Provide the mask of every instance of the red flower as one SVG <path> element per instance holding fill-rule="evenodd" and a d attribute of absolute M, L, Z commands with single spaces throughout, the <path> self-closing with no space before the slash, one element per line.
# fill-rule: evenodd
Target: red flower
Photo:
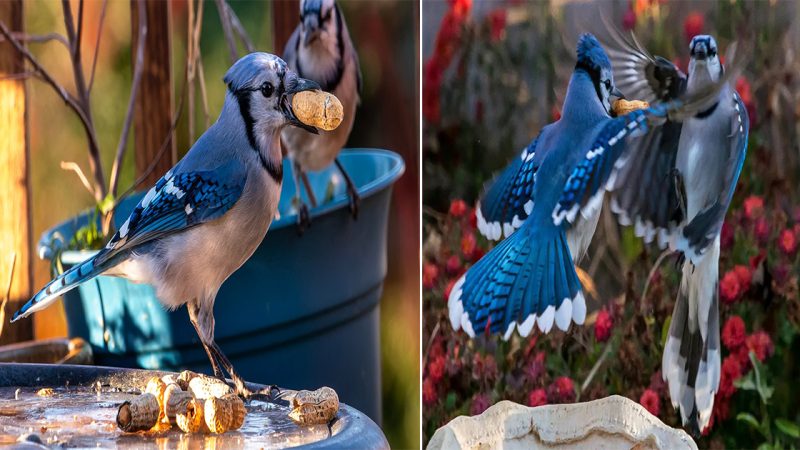
<path fill-rule="evenodd" d="M 490 38 L 492 42 L 498 42 L 504 37 L 506 25 L 506 11 L 501 8 L 497 8 L 489 13 L 487 16 L 490 28 Z"/>
<path fill-rule="evenodd" d="M 735 231 L 732 225 L 730 225 L 727 221 L 723 223 L 721 231 L 721 248 L 724 250 L 730 249 L 733 245 L 735 236 Z"/>
<path fill-rule="evenodd" d="M 463 216 L 467 213 L 469 208 L 466 203 L 460 199 L 455 199 L 457 200 L 452 200 L 449 209 L 449 214 L 455 218 L 459 218 Z"/>
<path fill-rule="evenodd" d="M 446 286 L 444 292 L 444 298 L 445 302 L 447 302 L 450 296 L 453 287 L 457 280 L 455 279 L 451 279 Z"/>
<path fill-rule="evenodd" d="M 525 371 L 528 378 L 532 383 L 536 383 L 541 377 L 545 372 L 545 353 L 541 351 L 537 352 L 535 356 L 530 363 L 525 367 Z"/>
<path fill-rule="evenodd" d="M 742 292 L 739 278 L 734 271 L 728 271 L 720 281 L 719 288 L 720 297 L 725 304 L 730 304 L 738 300 Z"/>
<path fill-rule="evenodd" d="M 743 265 L 736 265 L 733 270 L 739 280 L 740 286 L 742 292 L 746 292 L 750 287 L 752 280 L 752 272 L 747 266 Z"/>
<path fill-rule="evenodd" d="M 754 127 L 756 123 L 756 115 L 755 104 L 753 100 L 751 86 L 749 81 L 745 76 L 740 76 L 736 82 L 736 90 L 745 106 L 749 118 L 750 126 Z"/>
<path fill-rule="evenodd" d="M 629 7 L 623 15 L 622 24 L 624 30 L 629 31 L 634 29 L 636 24 L 637 18 L 636 14 L 633 9 L 630 5 Z"/>
<path fill-rule="evenodd" d="M 434 124 L 438 124 L 440 119 L 440 92 L 444 71 L 444 67 L 440 64 L 438 59 L 434 56 L 424 63 L 423 86 L 423 96 L 422 100 L 423 106 L 423 114 L 426 120 Z"/>
<path fill-rule="evenodd" d="M 439 274 L 439 269 L 437 265 L 430 263 L 424 263 L 422 271 L 422 281 L 424 289 L 432 289 L 438 280 Z"/>
<path fill-rule="evenodd" d="M 473 232 L 464 232 L 462 236 L 461 243 L 461 247 L 462 253 L 465 259 L 470 261 L 474 261 L 474 257 L 477 243 L 476 238 Z"/>
<path fill-rule="evenodd" d="M 790 257 L 794 255 L 797 250 L 797 237 L 793 230 L 788 229 L 784 229 L 779 235 L 778 240 L 778 248 L 786 255 Z"/>
<path fill-rule="evenodd" d="M 755 195 L 751 195 L 745 199 L 743 203 L 744 211 L 746 219 L 751 220 L 758 218 L 762 216 L 764 211 L 764 202 L 762 197 Z"/>
<path fill-rule="evenodd" d="M 650 389 L 646 389 L 640 397 L 639 402 L 644 408 L 654 416 L 658 416 L 660 412 L 660 399 L 658 394 L 654 391 Z"/>
<path fill-rule="evenodd" d="M 462 268 L 461 266 L 461 262 L 458 256 L 452 254 L 448 259 L 446 263 L 445 269 L 448 274 L 452 276 L 458 275 Z"/>
<path fill-rule="evenodd" d="M 477 217 L 475 209 L 471 209 L 470 212 L 468 220 L 469 225 L 472 229 L 476 229 L 477 227 Z"/>
<path fill-rule="evenodd" d="M 771 339 L 767 333 L 763 331 L 758 331 L 747 337 L 746 342 L 747 347 L 750 351 L 754 352 L 756 357 L 760 362 L 764 362 L 766 358 L 772 355 L 774 351 L 774 346 Z"/>
<path fill-rule="evenodd" d="M 732 383 L 742 375 L 742 367 L 738 358 L 734 355 L 730 355 L 723 359 L 722 365 L 720 383 L 717 397 L 729 398 L 735 391 L 735 387 Z"/>
<path fill-rule="evenodd" d="M 438 395 L 435 383 L 431 379 L 426 377 L 423 382 L 422 390 L 422 394 L 423 404 L 426 406 L 430 406 L 436 403 L 438 399 Z"/>
<path fill-rule="evenodd" d="M 598 313 L 594 327 L 594 331 L 595 337 L 598 342 L 605 342 L 609 339 L 613 325 L 613 319 L 606 308 L 604 306 Z"/>
<path fill-rule="evenodd" d="M 552 399 L 554 403 L 569 403 L 574 402 L 576 396 L 573 381 L 568 377 L 562 376 L 555 379 L 548 389 L 548 398 Z"/>
<path fill-rule="evenodd" d="M 491 401 L 488 395 L 483 393 L 478 393 L 473 397 L 472 402 L 470 408 L 470 415 L 478 415 L 482 413 L 489 408 Z"/>
<path fill-rule="evenodd" d="M 754 228 L 754 233 L 757 240 L 762 245 L 766 244 L 769 240 L 770 236 L 770 232 L 769 225 L 765 217 L 761 217 L 756 220 Z"/>
<path fill-rule="evenodd" d="M 470 12 L 472 4 L 472 0 L 450 0 L 451 8 L 452 13 L 456 16 L 462 19 L 466 17 Z"/>
<path fill-rule="evenodd" d="M 746 333 L 744 322 L 740 316 L 732 315 L 726 322 L 722 331 L 722 339 L 723 343 L 728 350 L 732 352 L 736 350 L 745 343 Z"/>
<path fill-rule="evenodd" d="M 528 398 L 528 406 L 535 407 L 544 405 L 548 404 L 546 391 L 542 388 L 538 388 L 530 392 Z"/>
<path fill-rule="evenodd" d="M 432 380 L 435 384 L 441 381 L 444 375 L 446 361 L 444 355 L 439 355 L 431 360 L 428 364 L 428 378 Z"/>
<path fill-rule="evenodd" d="M 685 18 L 684 25 L 684 31 L 687 42 L 690 42 L 694 36 L 702 34 L 704 26 L 704 17 L 701 13 L 697 12 L 692 12 Z"/>

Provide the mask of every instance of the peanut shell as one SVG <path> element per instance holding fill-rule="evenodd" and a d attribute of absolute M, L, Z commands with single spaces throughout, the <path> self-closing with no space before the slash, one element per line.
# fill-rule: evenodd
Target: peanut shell
<path fill-rule="evenodd" d="M 337 128 L 342 121 L 343 117 L 343 106 L 337 97 L 330 93 L 316 90 L 312 91 L 304 91 L 294 94 L 292 100 L 292 108 L 295 115 L 304 124 L 313 126 L 327 131 L 331 131 Z"/>
<path fill-rule="evenodd" d="M 124 402 L 119 408 L 116 420 L 119 428 L 125 432 L 133 432 L 150 430 L 157 424 L 160 412 L 158 401 L 154 395 L 149 393 L 144 393 L 129 401 Z"/>
<path fill-rule="evenodd" d="M 612 108 L 616 116 L 621 116 L 629 113 L 633 111 L 641 109 L 645 109 L 649 107 L 649 103 L 644 101 L 619 99 L 613 103 Z"/>

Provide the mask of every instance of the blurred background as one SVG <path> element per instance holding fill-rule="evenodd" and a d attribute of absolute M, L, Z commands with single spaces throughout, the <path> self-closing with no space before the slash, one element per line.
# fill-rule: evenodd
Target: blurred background
<path fill-rule="evenodd" d="M 395 184 L 390 215 L 388 273 L 381 302 L 381 335 L 383 407 L 383 428 L 393 447 L 417 446 L 419 438 L 419 236 L 418 232 L 419 200 L 418 6 L 414 1 L 384 1 L 380 2 L 342 2 L 342 8 L 359 55 L 364 81 L 362 99 L 348 147 L 372 147 L 389 149 L 401 154 L 405 161 L 405 175 Z M 79 121 L 50 86 L 24 72 L 20 78 L 27 77 L 27 104 L 30 200 L 29 251 L 44 230 L 96 204 L 95 198 L 82 185 L 75 173 L 61 169 L 61 161 L 74 162 L 90 177 L 87 161 L 87 138 Z M 189 5 L 185 0 L 162 4 L 167 13 L 161 39 L 171 64 L 144 70 L 167 71 L 157 75 L 168 81 L 167 107 L 147 114 L 173 116 L 173 111 L 182 106 L 175 131 L 173 147 L 168 150 L 164 168 L 172 165 L 219 114 L 226 90 L 221 78 L 230 65 L 229 53 L 215 1 L 205 1 L 199 43 L 205 92 L 200 92 L 196 73 L 193 102 L 180 100 L 185 78 Z M 94 116 L 100 158 L 106 170 L 111 167 L 125 115 L 132 82 L 131 2 L 109 1 L 87 1 L 85 6 L 81 53 L 87 79 L 94 71 L 90 100 Z M 230 4 L 258 50 L 281 54 L 283 43 L 275 50 L 275 39 L 285 40 L 298 21 L 297 2 L 234 1 Z M 23 25 L 27 34 L 44 36 L 52 32 L 66 34 L 61 3 L 48 0 L 24 1 Z M 33 316 L 33 329 L 26 330 L 25 325 L 8 327 L 2 341 L 67 336 L 67 330 L 61 303 Z M 28 42 L 29 50 L 66 89 L 74 93 L 73 73 L 69 53 L 58 41 Z M 49 264 L 31 256 L 33 275 L 31 286 L 15 289 L 14 298 L 23 299 L 50 280 Z M 135 151 L 129 150 L 122 163 L 119 180 L 120 192 L 134 184 L 136 170 Z M 8 264 L 4 259 L 2 273 L 7 273 Z M 77 15 L 77 2 L 72 2 L 72 9 Z M 95 68 L 94 53 L 97 44 L 98 54 Z M 9 305 L 8 314 L 18 305 Z M 192 13 L 197 17 L 197 4 Z"/>
<path fill-rule="evenodd" d="M 503 398 L 530 405 L 590 400 L 616 393 L 638 401 L 670 426 L 681 426 L 660 376 L 661 356 L 679 281 L 676 255 L 665 255 L 658 265 L 659 249 L 647 247 L 604 208 L 591 248 L 579 266 L 590 276 L 585 287 L 589 312 L 585 326 L 524 339 L 480 336 L 470 341 L 464 333 L 454 333 L 448 319 L 446 301 L 455 280 L 491 247 L 475 229 L 474 205 L 482 187 L 537 135 L 542 126 L 559 118 L 560 109 L 575 62 L 575 43 L 582 32 L 593 32 L 603 44 L 609 35 L 600 16 L 621 31 L 633 31 L 649 53 L 666 57 L 687 71 L 689 41 L 696 34 L 713 34 L 722 52 L 735 40 L 747 40 L 755 50 L 735 87 L 747 106 L 751 125 L 747 158 L 722 233 L 722 254 L 720 262 L 721 333 L 724 346 L 722 377 L 711 424 L 698 443 L 701 448 L 776 448 L 800 445 L 800 409 L 794 399 L 800 398 L 796 381 L 800 373 L 800 299 L 798 293 L 800 218 L 800 15 L 797 1 L 668 2 L 655 0 L 575 1 L 513 1 L 450 0 L 423 3 L 423 442 L 439 427 L 460 414 L 477 414 Z"/>

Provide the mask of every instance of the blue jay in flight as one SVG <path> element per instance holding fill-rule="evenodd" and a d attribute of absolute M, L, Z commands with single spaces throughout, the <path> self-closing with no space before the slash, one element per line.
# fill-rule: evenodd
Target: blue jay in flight
<path fill-rule="evenodd" d="M 448 299 L 449 319 L 456 330 L 463 328 L 470 336 L 483 332 L 500 333 L 508 340 L 516 328 L 522 336 L 527 336 L 536 325 L 545 334 L 555 325 L 562 330 L 567 330 L 571 322 L 583 324 L 586 314 L 586 304 L 574 264 L 586 251 L 596 227 L 606 187 L 615 183 L 616 163 L 630 139 L 664 123 L 668 115 L 690 115 L 716 91 L 674 100 L 631 112 L 621 117 L 612 117 L 610 95 L 619 96 L 608 57 L 594 36 L 584 33 L 577 44 L 577 62 L 568 87 L 561 119 L 544 127 L 536 139 L 488 186 L 477 208 L 479 230 L 490 239 L 506 238 L 467 271 L 455 284 Z"/>
<path fill-rule="evenodd" d="M 293 164 L 293 174 L 296 187 L 295 200 L 299 208 L 298 221 L 301 231 L 310 223 L 307 206 L 301 201 L 298 177 L 302 179 L 311 202 L 315 206 L 316 200 L 306 177 L 306 171 L 319 171 L 335 162 L 345 181 L 350 202 L 350 208 L 354 218 L 358 215 L 359 197 L 355 185 L 337 158 L 339 153 L 346 143 L 353 126 L 356 108 L 360 101 L 362 82 L 358 57 L 341 10 L 334 0 L 300 0 L 300 23 L 294 31 L 285 47 L 283 56 L 289 67 L 303 77 L 319 83 L 324 91 L 333 93 L 342 103 L 344 110 L 343 122 L 334 131 L 322 131 L 318 134 L 311 134 L 302 130 L 287 128 L 282 134 L 288 155 Z"/>
<path fill-rule="evenodd" d="M 718 297 L 718 266 L 721 228 L 744 162 L 748 139 L 749 121 L 745 106 L 736 92 L 726 80 L 717 95 L 705 101 L 696 114 L 679 121 L 670 121 L 647 136 L 632 143 L 629 153 L 620 160 L 622 168 L 612 195 L 611 207 L 622 225 L 634 225 L 634 232 L 648 243 L 655 240 L 661 248 L 669 247 L 685 255 L 679 291 L 662 360 L 662 375 L 668 383 L 673 406 L 680 409 L 682 421 L 698 432 L 707 426 L 711 416 L 714 398 L 719 386 L 721 367 Z M 613 35 L 620 48 L 610 50 L 620 88 L 625 94 L 650 101 L 670 101 L 686 93 L 690 95 L 711 90 L 723 77 L 724 70 L 719 58 L 717 44 L 712 36 L 696 35 L 689 44 L 690 58 L 688 77 L 665 58 L 651 56 L 635 39 L 631 42 L 618 35 Z"/>
<path fill-rule="evenodd" d="M 265 53 L 252 53 L 238 60 L 223 77 L 228 89 L 219 119 L 199 138 L 186 155 L 149 190 L 105 247 L 95 256 L 65 272 L 50 282 L 14 315 L 12 322 L 45 308 L 66 292 L 101 274 L 126 278 L 134 282 L 151 284 L 163 305 L 172 310 L 186 303 L 189 316 L 207 353 L 216 376 L 222 377 L 221 365 L 233 380 L 239 395 L 252 395 L 214 340 L 214 303 L 217 292 L 223 282 L 251 256 L 264 237 L 276 212 L 283 179 L 280 134 L 287 125 L 293 125 L 311 132 L 316 130 L 298 121 L 291 107 L 291 95 L 301 91 L 320 89 L 317 83 L 298 77 L 281 58 Z"/>

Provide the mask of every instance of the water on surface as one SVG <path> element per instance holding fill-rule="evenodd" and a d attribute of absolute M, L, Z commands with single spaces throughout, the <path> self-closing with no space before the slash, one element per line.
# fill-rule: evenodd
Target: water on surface
<path fill-rule="evenodd" d="M 84 448 L 221 449 L 237 449 L 291 447 L 322 440 L 329 436 L 328 426 L 297 427 L 288 417 L 289 407 L 253 400 L 247 404 L 248 415 L 241 430 L 220 435 L 185 434 L 175 427 L 169 431 L 161 433 L 148 432 L 129 434 L 122 433 L 116 426 L 117 409 L 121 403 L 134 397 L 136 392 L 117 392 L 104 386 L 98 395 L 93 388 L 82 387 L 72 388 L 58 387 L 52 397 L 41 397 L 35 394 L 39 388 L 21 388 L 16 400 L 14 387 L 0 387 L 0 446 L 15 443 L 20 434 L 37 433 L 45 444 L 55 447 Z M 335 435 L 338 431 L 338 422 L 332 428 Z"/>

